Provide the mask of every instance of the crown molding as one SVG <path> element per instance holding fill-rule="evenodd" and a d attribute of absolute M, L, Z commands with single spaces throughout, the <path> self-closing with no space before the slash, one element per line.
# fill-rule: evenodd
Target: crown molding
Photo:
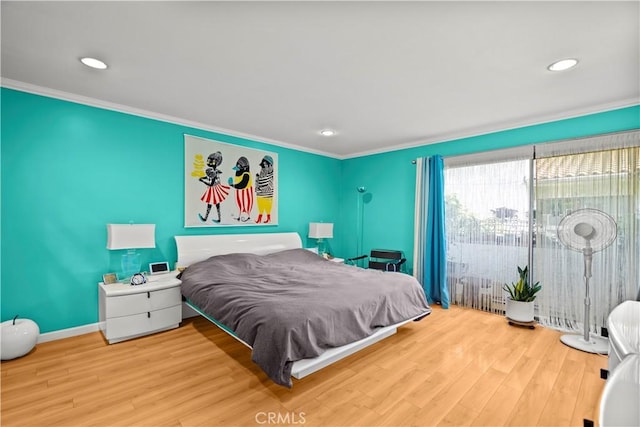
<path fill-rule="evenodd" d="M 281 141 L 213 126 L 198 122 L 124 105 L 53 89 L 11 79 L 2 78 L 0 86 L 11 89 L 38 95 L 67 101 L 89 106 L 133 115 L 155 120 L 231 136 L 302 152 L 338 159 L 343 158 L 333 153 L 330 153 L 299 146 Z"/>
<path fill-rule="evenodd" d="M 571 110 L 561 113 L 537 116 L 510 122 L 505 122 L 472 128 L 463 131 L 447 133 L 416 141 L 396 145 L 376 150 L 365 151 L 343 156 L 342 159 L 349 159 L 413 148 L 428 145 L 450 142 L 457 140 L 476 137 L 489 134 L 517 129 L 525 127 L 534 126 L 594 114 L 640 105 L 640 99 L 636 98 L 631 98 L 623 100 L 584 108 Z"/>
<path fill-rule="evenodd" d="M 273 145 L 284 148 L 341 160 L 356 158 L 414 148 L 429 145 L 476 137 L 493 133 L 549 123 L 557 121 L 639 105 L 640 99 L 632 98 L 553 114 L 537 116 L 510 122 L 496 123 L 456 132 L 446 133 L 406 143 L 399 144 L 379 149 L 370 150 L 343 155 L 316 150 L 268 138 L 213 126 L 198 122 L 119 104 L 27 83 L 11 79 L 3 78 L 0 83 L 2 87 L 108 110 L 115 111 L 179 125 Z"/>

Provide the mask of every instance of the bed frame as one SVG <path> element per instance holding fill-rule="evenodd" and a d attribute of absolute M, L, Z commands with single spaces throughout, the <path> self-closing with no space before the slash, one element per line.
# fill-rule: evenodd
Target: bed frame
<path fill-rule="evenodd" d="M 187 267 L 193 263 L 206 259 L 212 256 L 233 253 L 252 253 L 262 255 L 289 249 L 302 248 L 301 237 L 296 233 L 265 233 L 259 234 L 196 235 L 182 236 L 175 236 L 178 254 L 177 267 Z M 402 322 L 382 328 L 364 339 L 339 347 L 329 349 L 316 358 L 305 359 L 294 362 L 291 376 L 300 379 L 375 343 L 396 333 L 398 327 L 424 316 L 423 314 Z M 218 321 L 202 312 L 198 307 L 187 300 L 186 304 L 192 309 L 216 325 L 246 346 L 251 348 L 251 346 L 239 338 L 230 330 Z"/>

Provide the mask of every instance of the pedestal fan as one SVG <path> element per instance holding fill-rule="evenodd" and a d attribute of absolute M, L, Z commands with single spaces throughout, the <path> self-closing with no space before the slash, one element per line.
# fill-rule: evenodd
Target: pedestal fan
<path fill-rule="evenodd" d="M 563 335 L 560 341 L 569 346 L 586 352 L 608 354 L 608 341 L 604 338 L 589 334 L 589 312 L 590 308 L 589 281 L 592 276 L 591 270 L 593 254 L 606 248 L 615 240 L 617 233 L 616 223 L 611 216 L 597 209 L 586 208 L 575 211 L 565 216 L 558 225 L 558 239 L 568 248 L 582 253 L 584 258 L 584 279 L 585 287 L 583 336 L 577 335 Z"/>

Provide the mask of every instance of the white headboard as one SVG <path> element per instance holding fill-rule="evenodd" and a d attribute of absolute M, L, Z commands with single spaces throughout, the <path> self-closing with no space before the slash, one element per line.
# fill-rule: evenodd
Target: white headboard
<path fill-rule="evenodd" d="M 236 234 L 218 235 L 199 235 L 175 236 L 178 256 L 177 267 L 186 267 L 196 262 L 204 260 L 212 256 L 233 253 L 251 253 L 263 255 L 289 249 L 302 248 L 302 242 L 298 233 L 293 232 L 289 233 Z"/>

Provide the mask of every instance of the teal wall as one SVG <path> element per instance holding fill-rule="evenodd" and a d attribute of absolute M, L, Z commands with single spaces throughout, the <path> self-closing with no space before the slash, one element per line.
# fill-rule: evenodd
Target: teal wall
<path fill-rule="evenodd" d="M 355 254 L 358 242 L 359 220 L 357 208 L 358 198 L 363 197 L 362 222 L 362 254 L 366 254 L 373 248 L 401 249 L 406 253 L 410 271 L 413 263 L 415 168 L 411 161 L 417 158 L 434 155 L 450 156 L 579 137 L 640 128 L 640 105 L 611 111 L 477 136 L 379 154 L 345 160 L 343 166 L 341 203 L 343 207 L 337 227 L 341 230 L 339 243 L 346 254 Z M 357 186 L 365 186 L 368 191 L 361 197 L 356 190 Z"/>
<path fill-rule="evenodd" d="M 305 245 L 314 245 L 306 239 L 309 221 L 338 222 L 340 209 L 338 188 L 342 164 L 340 160 L 279 147 L 258 142 L 2 88 L 1 93 L 1 295 L 1 317 L 3 321 L 17 315 L 35 320 L 43 333 L 98 322 L 98 298 L 97 285 L 103 273 L 119 270 L 120 251 L 107 251 L 106 246 L 106 223 L 155 223 L 157 249 L 143 250 L 143 265 L 151 261 L 169 261 L 172 267 L 176 259 L 174 234 L 193 234 L 268 232 L 299 232 Z M 277 152 L 279 163 L 279 225 L 262 227 L 184 228 L 184 141 L 184 133 L 238 145 Z M 339 243 L 331 242 L 335 251 L 340 252 Z"/>
<path fill-rule="evenodd" d="M 332 252 L 345 258 L 356 255 L 358 228 L 358 185 L 367 187 L 363 200 L 363 254 L 375 247 L 403 249 L 412 264 L 415 166 L 410 163 L 414 158 L 437 154 L 447 156 L 630 129 L 640 128 L 640 106 L 381 154 L 361 157 L 342 161 L 254 141 L 2 88 L 1 93 L 1 269 L 1 319 L 5 320 L 17 315 L 35 320 L 43 333 L 98 322 L 97 285 L 103 273 L 119 269 L 119 252 L 106 250 L 106 223 L 155 223 L 157 248 L 143 252 L 143 262 L 166 260 L 172 265 L 176 258 L 174 234 L 193 234 L 264 232 L 299 232 L 305 245 L 314 245 L 306 237 L 309 221 L 335 222 L 335 238 L 330 241 Z M 262 227 L 184 228 L 183 207 L 184 133 L 247 147 L 277 152 L 279 157 L 279 225 Z"/>

